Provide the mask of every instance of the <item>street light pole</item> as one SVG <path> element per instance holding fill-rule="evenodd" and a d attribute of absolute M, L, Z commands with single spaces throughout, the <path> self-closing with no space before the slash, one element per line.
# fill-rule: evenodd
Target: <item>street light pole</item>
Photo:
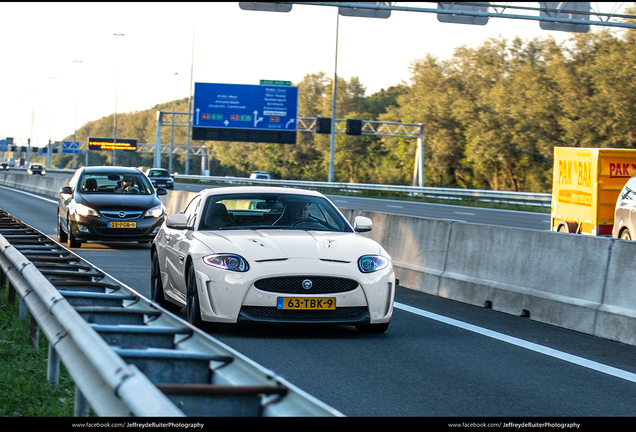
<path fill-rule="evenodd" d="M 332 98 L 331 134 L 330 141 L 330 152 L 329 175 L 328 181 L 333 183 L 334 179 L 334 164 L 335 142 L 335 131 L 336 111 L 337 89 L 337 70 L 338 48 L 339 15 L 341 15 L 337 12 L 336 35 L 335 55 L 334 76 Z"/>
<path fill-rule="evenodd" d="M 74 125 L 74 143 L 72 147 L 73 151 L 73 157 L 72 168 L 75 169 L 76 167 L 76 161 L 75 144 L 77 141 L 76 135 L 77 129 L 76 125 L 77 121 L 77 110 L 78 88 L 78 80 L 76 75 L 76 85 L 75 104 Z M 78 64 L 82 63 L 82 61 L 75 60 L 74 63 Z M 79 150 L 79 145 L 78 148 Z"/>
<path fill-rule="evenodd" d="M 173 153 L 174 127 L 175 106 L 176 96 L 176 79 L 178 72 L 174 72 L 175 81 L 173 84 L 173 95 L 172 110 L 171 137 L 170 144 L 169 165 L 169 172 L 172 172 Z"/>
<path fill-rule="evenodd" d="M 115 102 L 114 125 L 114 147 L 116 147 L 117 137 L 117 119 L 118 85 L 118 80 L 119 58 L 119 51 L 117 51 L 116 74 L 116 81 Z M 112 166 L 116 165 L 116 151 L 117 150 L 113 149 L 113 157 Z M 114 33 L 113 36 L 124 36 L 124 34 L 120 34 Z"/>
<path fill-rule="evenodd" d="M 50 158 L 51 149 L 52 135 L 53 114 L 53 92 L 51 88 L 51 103 L 50 124 L 50 132 L 48 144 L 48 154 Z M 58 78 L 56 77 L 50 77 L 50 80 L 55 80 Z"/>

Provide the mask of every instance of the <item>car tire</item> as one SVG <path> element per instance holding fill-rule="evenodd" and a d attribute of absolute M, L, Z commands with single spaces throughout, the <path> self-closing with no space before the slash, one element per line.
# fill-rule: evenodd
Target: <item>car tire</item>
<path fill-rule="evenodd" d="M 203 323 L 201 316 L 200 305 L 197 286 L 195 273 L 193 265 L 190 265 L 187 270 L 186 283 L 187 294 L 186 309 L 186 318 L 189 323 L 199 328 Z"/>
<path fill-rule="evenodd" d="M 375 324 L 360 325 L 356 326 L 356 330 L 361 333 L 370 334 L 378 334 L 386 332 L 388 328 L 390 323 L 388 321 L 387 323 Z"/>
<path fill-rule="evenodd" d="M 180 308 L 166 299 L 161 279 L 158 259 L 156 251 L 151 256 L 151 300 L 155 302 L 168 311 L 173 312 L 180 310 Z"/>
<path fill-rule="evenodd" d="M 57 228 L 57 238 L 59 243 L 63 243 L 67 242 L 68 237 L 66 232 L 63 230 L 60 217 L 58 213 L 57 221 L 58 219 Z"/>
<path fill-rule="evenodd" d="M 70 223 L 67 226 L 67 244 L 69 248 L 80 248 L 82 243 L 78 241 L 72 234 Z"/>
<path fill-rule="evenodd" d="M 626 229 L 621 232 L 620 239 L 631 241 L 632 239 L 630 232 L 628 229 Z"/>

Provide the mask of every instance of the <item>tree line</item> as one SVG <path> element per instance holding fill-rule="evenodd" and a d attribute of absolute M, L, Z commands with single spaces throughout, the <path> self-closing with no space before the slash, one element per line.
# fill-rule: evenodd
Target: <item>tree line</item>
<path fill-rule="evenodd" d="M 427 55 L 411 63 L 409 80 L 367 96 L 365 87 L 357 76 L 347 80 L 338 77 L 336 118 L 424 124 L 424 179 L 427 186 L 538 192 L 551 192 L 554 146 L 632 148 L 636 145 L 636 33 L 632 30 L 611 31 L 602 29 L 574 35 L 566 42 L 558 43 L 550 36 L 526 40 L 501 38 L 489 39 L 474 49 L 463 45 L 446 61 Z M 324 181 L 329 177 L 330 135 L 298 132 L 296 144 L 191 141 L 191 145 L 206 145 L 210 155 L 210 175 L 248 176 L 254 170 L 269 170 L 273 178 Z M 416 146 L 416 139 L 336 134 L 333 180 L 343 182 L 412 185 Z M 331 117 L 332 78 L 323 72 L 307 74 L 299 83 L 299 117 Z M 157 110 L 172 111 L 172 100 L 143 111 L 118 114 L 118 137 L 136 139 L 141 143 L 155 143 Z M 84 124 L 77 132 L 78 141 L 93 137 L 113 137 L 113 119 L 112 115 Z M 117 152 L 117 165 L 152 166 L 154 155 Z M 185 145 L 187 128 L 164 128 L 162 132 L 162 144 L 170 143 L 171 133 L 175 144 Z M 98 152 L 90 155 L 89 164 L 112 164 L 112 152 Z M 173 155 L 173 171 L 185 172 L 185 155 Z M 57 154 L 52 163 L 57 166 L 70 166 L 72 156 Z M 191 156 L 189 174 L 200 174 L 201 167 L 198 157 Z M 187 112 L 189 102 L 187 98 L 176 101 L 176 112 Z M 162 155 L 162 166 L 167 168 L 167 155 Z"/>

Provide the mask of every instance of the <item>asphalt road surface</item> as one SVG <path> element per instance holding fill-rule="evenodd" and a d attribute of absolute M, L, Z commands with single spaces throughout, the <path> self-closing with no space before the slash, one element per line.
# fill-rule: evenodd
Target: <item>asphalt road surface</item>
<path fill-rule="evenodd" d="M 485 417 L 495 423 L 504 418 L 520 423 L 545 418 L 561 423 L 574 421 L 585 426 L 599 417 L 635 417 L 636 410 L 636 347 L 618 343 L 540 323 L 531 320 L 424 294 L 417 291 L 401 288 L 397 291 L 395 315 L 387 332 L 380 335 L 363 335 L 348 327 L 237 325 L 225 325 L 210 334 L 348 416 L 360 417 L 393 416 L 443 417 L 447 419 Z M 136 244 L 104 244 L 88 243 L 73 251 L 144 296 L 149 296 L 150 266 L 149 245 Z M 0 208 L 55 239 L 56 202 L 0 186 Z"/>

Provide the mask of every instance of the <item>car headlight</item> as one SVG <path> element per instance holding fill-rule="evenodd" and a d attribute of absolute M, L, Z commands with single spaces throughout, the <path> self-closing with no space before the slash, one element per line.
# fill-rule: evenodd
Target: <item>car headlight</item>
<path fill-rule="evenodd" d="M 246 272 L 249 270 L 249 266 L 246 260 L 239 255 L 229 254 L 213 254 L 215 255 L 210 255 L 203 258 L 204 262 L 209 265 L 215 267 L 223 269 L 228 270 L 239 272 Z"/>
<path fill-rule="evenodd" d="M 84 217 L 89 216 L 99 217 L 99 216 L 98 212 L 91 208 L 79 203 L 77 203 L 75 207 L 75 213 L 79 215 Z"/>
<path fill-rule="evenodd" d="M 389 265 L 389 261 L 386 257 L 378 255 L 366 255 L 358 258 L 358 266 L 359 270 L 363 273 L 371 273 L 385 268 Z"/>
<path fill-rule="evenodd" d="M 158 205 L 150 209 L 145 212 L 144 217 L 152 217 L 157 218 L 162 216 L 164 212 L 163 210 L 163 206 L 162 205 Z"/>

